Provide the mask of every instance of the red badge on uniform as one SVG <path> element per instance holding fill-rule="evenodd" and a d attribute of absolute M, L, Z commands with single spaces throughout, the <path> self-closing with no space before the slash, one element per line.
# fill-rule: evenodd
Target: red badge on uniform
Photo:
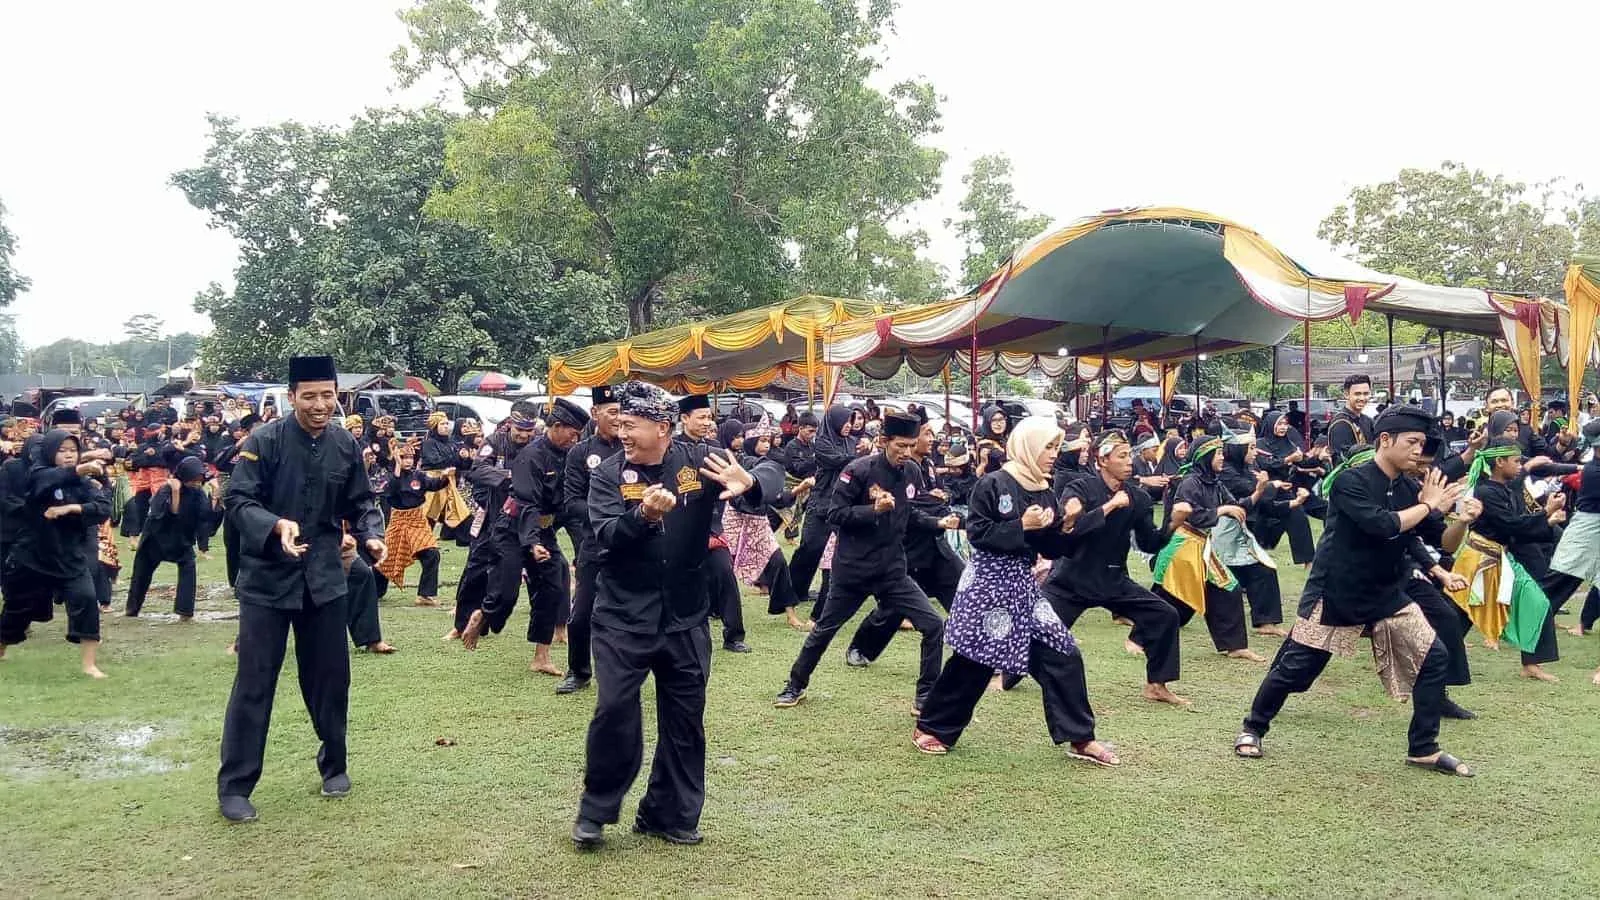
<path fill-rule="evenodd" d="M 422 486 L 420 481 L 414 479 L 410 484 L 411 489 L 415 491 L 420 490 Z"/>
<path fill-rule="evenodd" d="M 852 482 L 852 478 L 849 472 L 847 471 L 842 471 L 839 477 L 839 481 L 843 483 L 848 484 Z"/>

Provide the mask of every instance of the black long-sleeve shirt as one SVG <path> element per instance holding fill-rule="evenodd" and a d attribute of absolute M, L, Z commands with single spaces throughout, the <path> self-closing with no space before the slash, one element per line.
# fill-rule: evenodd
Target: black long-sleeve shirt
<path fill-rule="evenodd" d="M 11 562 L 52 578 L 73 578 L 84 574 L 95 560 L 92 550 L 94 542 L 86 539 L 111 513 L 111 498 L 95 481 L 77 474 L 75 470 L 49 466 L 37 466 L 28 474 L 26 499 L 21 512 L 17 534 L 9 536 Z M 46 519 L 43 514 L 49 507 L 78 503 L 83 508 L 81 513 Z M 55 451 L 47 445 L 51 457 Z"/>
<path fill-rule="evenodd" d="M 974 487 L 970 496 L 967 530 L 969 539 L 975 549 L 995 554 L 1016 557 L 1031 564 L 1036 555 L 1054 559 L 1068 552 L 1069 540 L 1060 530 L 1061 521 L 1055 495 L 1048 487 L 1040 490 L 1027 490 L 1008 471 L 985 473 Z M 1059 513 L 1045 528 L 1030 530 L 1023 529 L 1022 515 L 1031 505 Z"/>
<path fill-rule="evenodd" d="M 1545 576 L 1560 532 L 1551 525 L 1543 509 L 1530 510 L 1524 499 L 1525 491 L 1521 478 L 1502 484 L 1486 478 L 1476 484 L 1474 494 L 1484 508 L 1473 529 L 1484 537 L 1503 545 L 1534 578 Z"/>
<path fill-rule="evenodd" d="M 447 478 L 431 476 L 420 467 L 414 467 L 388 479 L 384 489 L 385 498 L 391 510 L 404 510 L 415 509 L 425 504 L 428 493 L 444 489 L 451 482 Z"/>
<path fill-rule="evenodd" d="M 705 444 L 671 441 L 659 465 L 629 463 L 624 452 L 612 455 L 591 472 L 587 507 L 600 567 L 593 616 L 595 624 L 631 633 L 650 634 L 672 633 L 700 626 L 709 618 L 709 599 L 703 565 L 708 554 L 712 517 L 723 488 L 699 472 L 712 448 Z M 675 494 L 678 502 L 657 524 L 645 519 L 640 508 L 647 487 L 658 483 Z M 759 476 L 748 498 L 760 503 L 763 480 Z M 771 463 L 764 463 L 781 478 L 781 468 Z"/>
<path fill-rule="evenodd" d="M 904 543 L 908 526 L 928 531 L 938 529 L 938 521 L 916 506 L 915 502 L 921 490 L 921 474 L 917 463 L 909 459 L 892 466 L 881 452 L 852 462 L 841 471 L 826 506 L 827 519 L 838 531 L 832 573 L 833 583 L 874 583 L 882 578 L 902 575 L 908 570 Z M 890 510 L 878 513 L 870 496 L 873 486 L 887 493 L 896 501 Z"/>
<path fill-rule="evenodd" d="M 815 440 L 805 441 L 797 438 L 788 442 L 782 449 L 782 462 L 787 474 L 802 480 L 817 474 L 818 468 Z"/>
<path fill-rule="evenodd" d="M 1359 414 L 1353 413 L 1346 407 L 1339 410 L 1334 416 L 1327 433 L 1330 448 L 1335 463 L 1342 461 L 1350 454 L 1364 446 L 1373 444 L 1375 437 L 1375 425 L 1373 419 L 1363 413 Z"/>
<path fill-rule="evenodd" d="M 587 505 L 591 475 L 603 462 L 623 449 L 619 439 L 608 440 L 595 433 L 579 441 L 568 453 L 562 483 L 562 516 L 566 521 L 578 525 L 579 538 L 575 550 L 578 564 L 595 563 L 597 556 L 593 528 L 587 513 Z"/>
<path fill-rule="evenodd" d="M 151 501 L 149 514 L 140 537 L 140 545 L 150 544 L 161 560 L 177 561 L 191 559 L 199 536 L 210 531 L 221 512 L 214 510 L 210 499 L 202 489 L 193 487 L 180 488 L 178 511 L 172 512 L 172 487 L 168 483 L 155 491 Z"/>
<path fill-rule="evenodd" d="M 1410 578 L 1418 536 L 1414 531 L 1402 531 L 1398 513 L 1418 504 L 1416 485 L 1402 476 L 1391 480 L 1374 461 L 1345 470 L 1336 479 L 1329 493 L 1324 532 L 1306 587 L 1300 614 L 1307 614 L 1318 598 L 1323 604 L 1321 624 L 1333 626 L 1368 625 L 1393 615 L 1411 601 L 1404 593 L 1405 580 Z"/>
<path fill-rule="evenodd" d="M 553 555 L 558 554 L 557 531 L 563 507 L 562 481 L 569 453 L 559 448 L 546 436 L 537 438 L 517 454 L 511 465 L 511 499 L 506 508 L 506 513 L 516 512 L 502 519 L 500 527 L 514 529 L 520 546 L 526 551 L 537 545 L 542 546 Z"/>
<path fill-rule="evenodd" d="M 384 522 L 376 507 L 359 446 L 343 428 L 329 427 L 314 438 L 292 416 L 266 424 L 244 439 L 224 500 L 229 526 L 240 533 L 240 562 L 236 588 L 240 601 L 283 609 L 302 609 L 306 599 L 318 607 L 345 595 L 346 579 L 339 552 L 345 525 L 359 542 L 384 537 Z M 298 558 L 285 554 L 275 530 L 279 518 L 297 522 L 307 550 Z"/>
<path fill-rule="evenodd" d="M 1067 501 L 1076 498 L 1082 506 L 1082 511 L 1069 533 L 1067 551 L 1052 569 L 1048 584 L 1071 596 L 1100 600 L 1124 596 L 1132 583 L 1127 574 L 1127 558 L 1132 544 L 1145 553 L 1158 553 L 1165 544 L 1169 535 L 1154 524 L 1152 499 L 1142 488 L 1130 481 L 1122 486 L 1129 498 L 1129 505 L 1106 514 L 1103 509 L 1114 493 L 1101 476 L 1075 478 L 1068 484 L 1062 497 L 1064 511 Z"/>

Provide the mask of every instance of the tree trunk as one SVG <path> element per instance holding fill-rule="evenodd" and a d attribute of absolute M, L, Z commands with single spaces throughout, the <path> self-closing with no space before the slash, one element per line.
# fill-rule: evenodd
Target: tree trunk
<path fill-rule="evenodd" d="M 639 334 L 650 330 L 653 324 L 653 300 L 656 283 L 650 282 L 641 286 L 630 294 L 627 301 L 630 334 Z"/>

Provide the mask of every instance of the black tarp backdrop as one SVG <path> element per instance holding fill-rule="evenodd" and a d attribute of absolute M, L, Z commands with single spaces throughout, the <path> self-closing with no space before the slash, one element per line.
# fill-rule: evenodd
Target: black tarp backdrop
<path fill-rule="evenodd" d="M 1362 348 L 1341 348 L 1313 347 L 1310 352 L 1311 380 L 1314 384 L 1327 385 L 1339 384 L 1351 374 L 1367 374 L 1376 388 L 1388 388 L 1391 369 L 1386 347 Z M 1394 346 L 1393 375 L 1401 392 L 1413 385 L 1438 386 L 1441 347 L 1435 342 L 1426 344 Z M 1482 342 L 1473 338 L 1446 342 L 1447 378 L 1477 381 L 1483 377 Z M 1280 344 L 1275 347 L 1277 371 L 1302 373 L 1306 351 L 1302 346 Z"/>

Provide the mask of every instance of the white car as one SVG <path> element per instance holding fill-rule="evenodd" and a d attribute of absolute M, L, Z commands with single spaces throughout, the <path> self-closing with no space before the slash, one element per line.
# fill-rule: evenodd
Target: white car
<path fill-rule="evenodd" d="M 514 401 L 499 397 L 474 395 L 447 395 L 434 398 L 434 411 L 442 412 L 452 421 L 463 418 L 471 418 L 477 420 L 483 427 L 485 433 L 493 432 L 510 414 Z"/>

